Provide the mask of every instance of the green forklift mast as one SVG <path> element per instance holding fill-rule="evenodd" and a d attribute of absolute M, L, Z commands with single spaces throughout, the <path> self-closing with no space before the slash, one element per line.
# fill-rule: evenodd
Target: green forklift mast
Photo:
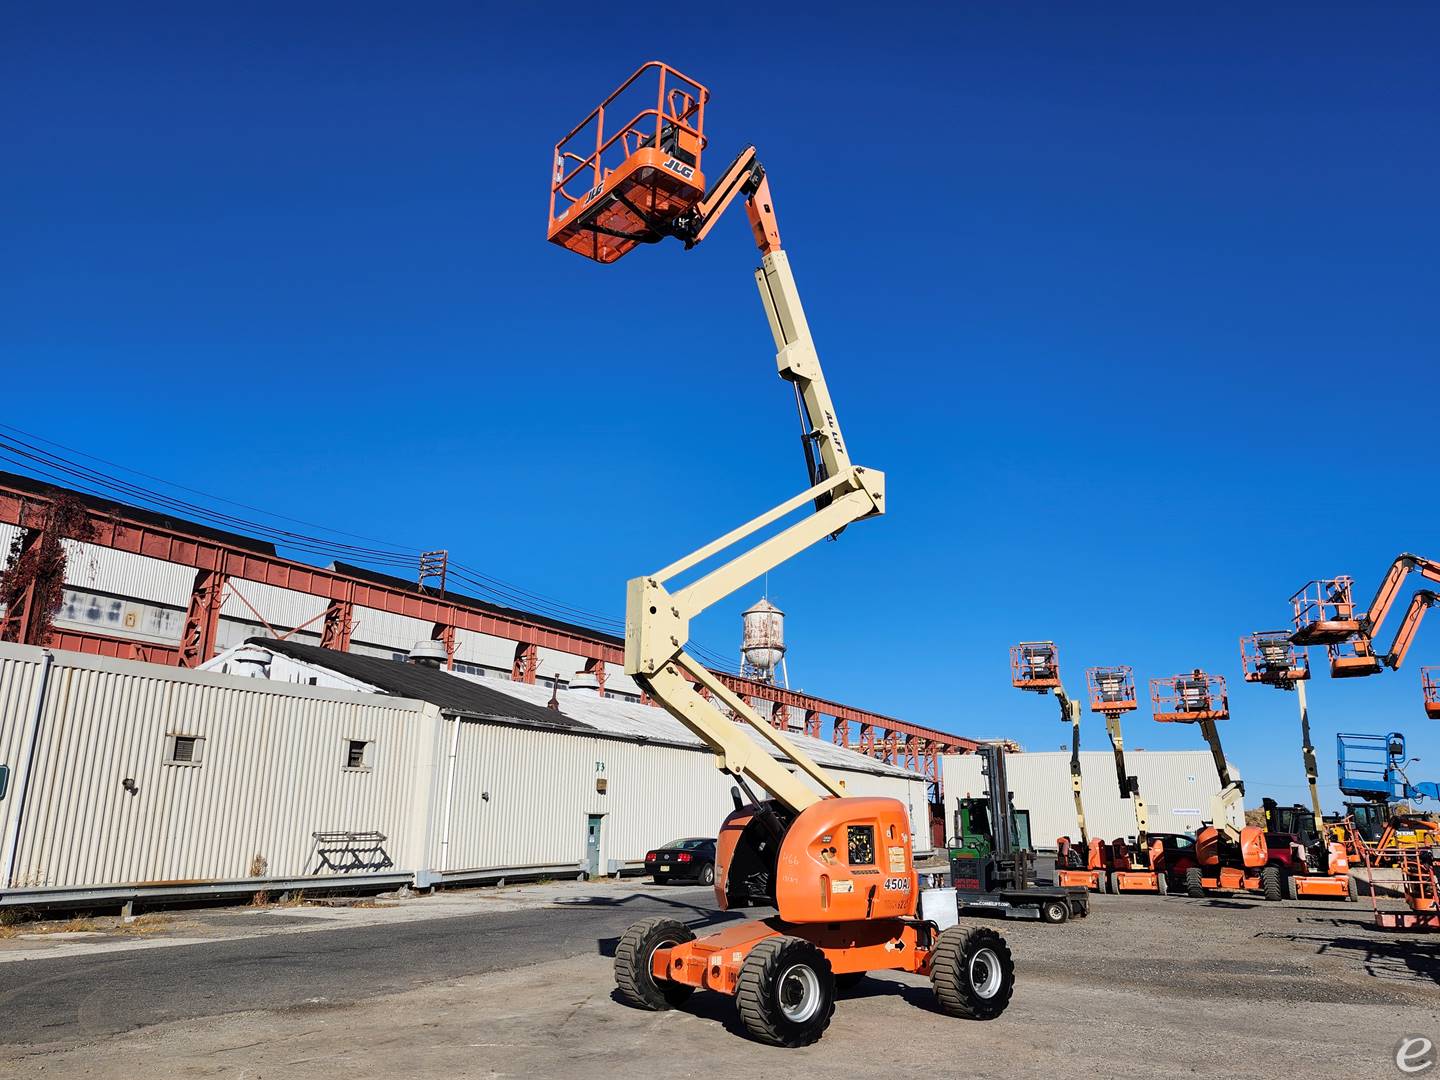
<path fill-rule="evenodd" d="M 1030 847 L 1029 811 L 1015 809 L 1006 778 L 1004 750 L 1000 746 L 986 745 L 976 751 L 984 760 L 983 773 L 989 783 L 985 797 L 957 797 L 952 844 L 949 851 L 953 882 L 958 889 L 985 892 L 1001 889 L 1022 889 L 1035 885 L 1033 852 Z"/>

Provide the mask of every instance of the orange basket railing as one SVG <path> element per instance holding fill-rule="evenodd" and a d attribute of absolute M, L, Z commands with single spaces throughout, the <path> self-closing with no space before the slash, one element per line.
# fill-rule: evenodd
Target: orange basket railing
<path fill-rule="evenodd" d="M 1261 631 L 1241 637 L 1240 643 L 1245 681 L 1282 685 L 1308 679 L 1310 675 L 1308 649 L 1291 644 L 1288 631 Z"/>
<path fill-rule="evenodd" d="M 1227 688 L 1224 676 L 1197 671 L 1190 673 L 1152 679 L 1150 685 L 1154 720 L 1164 722 L 1190 722 L 1225 719 L 1229 717 Z"/>
<path fill-rule="evenodd" d="M 598 191 L 609 172 L 644 145 L 660 147 L 668 132 L 690 134 L 695 145 L 693 168 L 700 171 L 700 155 L 706 141 L 703 133 L 705 105 L 709 95 L 708 89 L 661 61 L 646 62 L 555 145 L 549 215 L 552 224 L 573 204 Z M 619 126 L 612 125 L 610 117 L 614 113 L 631 117 Z M 569 188 L 579 178 L 586 187 L 577 193 Z M 653 79 L 653 99 L 649 94 Z"/>
<path fill-rule="evenodd" d="M 1138 704 L 1136 688 L 1132 668 L 1123 666 L 1095 667 L 1087 669 L 1086 680 L 1090 698 L 1090 710 L 1099 713 L 1118 713 L 1136 709 Z"/>

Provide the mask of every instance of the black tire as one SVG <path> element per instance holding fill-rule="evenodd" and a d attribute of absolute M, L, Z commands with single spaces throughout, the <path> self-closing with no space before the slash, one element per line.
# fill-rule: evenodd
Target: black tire
<path fill-rule="evenodd" d="M 1189 898 L 1204 898 L 1205 894 L 1203 883 L 1203 874 L 1200 867 L 1188 867 L 1185 873 L 1186 891 Z"/>
<path fill-rule="evenodd" d="M 1357 878 L 1353 875 L 1347 874 L 1348 880 L 1346 902 L 1357 903 L 1359 896 L 1359 888 Z"/>
<path fill-rule="evenodd" d="M 706 863 L 702 868 L 698 876 L 699 883 L 706 886 L 713 885 L 714 879 L 714 868 L 713 864 Z"/>
<path fill-rule="evenodd" d="M 1168 881 L 1164 873 L 1156 872 L 1156 891 L 1158 896 L 1166 896 L 1168 893 Z"/>
<path fill-rule="evenodd" d="M 657 1011 L 673 1008 L 685 1002 L 693 991 L 693 987 L 665 980 L 655 980 L 650 969 L 651 959 L 656 949 L 664 945 L 685 943 L 694 940 L 695 935 L 679 921 L 663 917 L 656 917 L 635 923 L 624 932 L 617 945 L 614 965 L 617 988 L 626 1003 L 636 1008 Z"/>
<path fill-rule="evenodd" d="M 1299 885 L 1297 876 L 1290 876 L 1287 881 L 1287 898 L 1292 901 L 1299 900 Z"/>
<path fill-rule="evenodd" d="M 1117 892 L 1114 876 L 1112 873 L 1102 873 L 1103 885 L 1103 891 L 1107 894 L 1116 894 Z"/>
<path fill-rule="evenodd" d="M 1069 920 L 1069 908 L 1067 902 L 1062 899 L 1046 900 L 1040 907 L 1041 920 L 1046 923 L 1055 924 L 1062 924 Z"/>
<path fill-rule="evenodd" d="M 999 1016 L 1008 1005 L 1014 990 L 1014 962 L 1004 938 L 996 931 L 987 927 L 970 928 L 955 926 L 942 931 L 936 943 L 932 960 L 931 976 L 932 986 L 940 1009 L 948 1015 L 975 1020 L 990 1020 Z"/>
<path fill-rule="evenodd" d="M 792 1048 L 810 1045 L 818 1040 L 830 1023 L 835 1008 L 835 982 L 828 960 L 819 948 L 801 938 L 785 936 L 763 939 L 751 949 L 742 966 L 737 982 L 736 1000 L 742 1023 L 752 1038 L 771 1045 Z"/>
<path fill-rule="evenodd" d="M 1260 874 L 1263 896 L 1266 901 L 1279 902 L 1284 896 L 1283 875 L 1280 867 L 1271 864 L 1263 867 Z"/>
<path fill-rule="evenodd" d="M 859 986 L 867 976 L 867 972 L 852 972 L 833 975 L 837 992 L 847 992 Z"/>

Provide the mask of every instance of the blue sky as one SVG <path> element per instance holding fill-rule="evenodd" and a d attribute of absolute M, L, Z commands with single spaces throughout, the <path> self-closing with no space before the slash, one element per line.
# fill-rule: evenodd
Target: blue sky
<path fill-rule="evenodd" d="M 1059 748 L 1053 705 L 1010 689 L 1005 654 L 1012 640 L 1055 638 L 1074 690 L 1089 664 L 1129 662 L 1143 678 L 1203 665 L 1232 679 L 1227 749 L 1259 794 L 1303 797 L 1293 697 L 1239 683 L 1238 635 L 1286 623 L 1289 594 L 1311 576 L 1352 573 L 1366 596 L 1397 551 L 1440 554 L 1440 507 L 1413 478 L 1435 452 L 1438 19 L 1420 8 L 1278 9 L 1268 16 L 1065 5 L 886 6 L 887 20 L 829 5 L 758 19 L 749 11 L 639 20 L 594 8 L 521 15 L 514 5 L 70 6 L 9 15 L 0 51 L 5 250 L 0 325 L 8 423 L 122 464 L 266 509 L 418 548 L 442 547 L 522 587 L 619 616 L 625 578 L 664 564 L 804 486 L 793 413 L 749 272 L 756 258 L 740 213 L 693 253 L 669 243 L 602 268 L 543 241 L 551 145 L 641 60 L 663 57 L 711 87 L 709 172 L 752 141 L 768 167 L 785 240 L 856 462 L 887 471 L 890 511 L 771 574 L 770 594 L 789 614 L 791 680 L 807 689 L 949 730 Z M 1336 730 L 1406 731 L 1422 777 L 1440 774 L 1440 743 L 1420 709 L 1418 667 L 1440 661 L 1440 628 L 1428 628 L 1402 672 L 1310 688 L 1317 743 L 1330 780 Z M 1198 731 L 1157 726 L 1143 712 L 1127 725 L 1130 746 L 1201 748 Z M 698 640 L 728 653 L 751 588 L 695 627 Z M 1097 717 L 1085 745 L 1107 746 Z"/>

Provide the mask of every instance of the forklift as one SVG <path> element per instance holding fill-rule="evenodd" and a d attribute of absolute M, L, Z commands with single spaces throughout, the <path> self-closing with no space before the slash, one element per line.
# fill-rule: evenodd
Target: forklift
<path fill-rule="evenodd" d="M 1004 747 L 986 743 L 975 751 L 983 760 L 982 771 L 988 782 L 985 795 L 956 798 L 953 839 L 949 849 L 950 877 L 959 914 L 989 913 L 1017 919 L 1035 919 L 1056 925 L 1089 915 L 1089 890 L 1082 886 L 1041 887 L 1036 884 L 1034 852 L 1030 845 L 1029 811 L 1015 809 L 1006 774 Z"/>
<path fill-rule="evenodd" d="M 926 902 L 914 867 L 909 810 L 896 798 L 848 796 L 841 783 L 796 747 L 716 674 L 686 650 L 691 624 L 702 612 L 806 549 L 886 510 L 884 475 L 852 463 L 780 237 L 767 173 L 749 146 L 707 188 L 703 168 L 707 88 L 665 63 L 646 62 L 554 146 L 547 239 L 600 265 L 612 264 L 640 247 L 676 238 L 689 250 L 701 243 L 729 206 L 743 201 L 761 263 L 754 276 L 775 343 L 778 374 L 795 391 L 806 467 L 806 489 L 676 562 L 627 582 L 623 671 L 711 750 L 720 769 L 733 778 L 734 809 L 719 826 L 714 871 L 715 898 L 721 910 L 754 904 L 776 908 L 772 918 L 735 920 L 699 936 L 683 923 L 665 916 L 643 920 L 625 930 L 616 947 L 614 971 L 618 997 L 632 1007 L 657 1011 L 677 1007 L 699 988 L 732 998 L 745 1031 L 755 1040 L 790 1049 L 819 1040 L 834 1015 L 837 983 L 851 983 L 873 970 L 901 970 L 929 977 L 940 1012 L 985 1021 L 1004 1013 L 1014 990 L 1014 962 L 1004 938 L 994 928 L 921 917 L 937 899 Z M 648 394 L 637 399 L 637 412 L 683 439 L 698 421 L 695 402 L 667 403 Z M 618 328 L 647 300 L 629 289 L 601 316 Z M 653 514 L 662 506 L 641 463 L 634 463 L 627 481 Z M 640 349 L 635 355 L 658 365 L 684 363 L 671 349 Z"/>

